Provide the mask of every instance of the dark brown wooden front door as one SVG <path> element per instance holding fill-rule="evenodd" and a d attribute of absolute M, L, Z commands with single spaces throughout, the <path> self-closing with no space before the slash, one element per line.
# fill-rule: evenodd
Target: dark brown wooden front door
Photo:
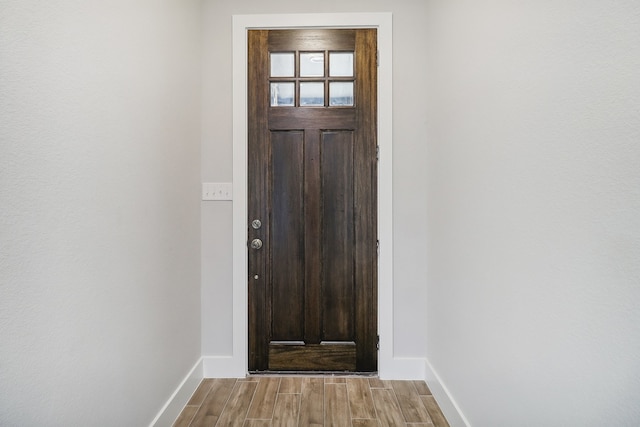
<path fill-rule="evenodd" d="M 248 145 L 248 211 L 249 371 L 334 371 L 377 372 L 377 98 L 376 29 L 315 30 L 249 30 Z"/>

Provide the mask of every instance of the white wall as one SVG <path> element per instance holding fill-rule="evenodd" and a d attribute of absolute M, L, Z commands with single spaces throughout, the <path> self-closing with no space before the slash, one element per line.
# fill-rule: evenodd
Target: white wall
<path fill-rule="evenodd" d="M 204 61 L 202 175 L 203 181 L 232 181 L 232 63 L 231 17 L 235 14 L 393 12 L 394 118 L 393 147 L 394 171 L 394 308 L 394 355 L 400 357 L 424 357 L 426 350 L 426 335 L 420 326 L 426 323 L 424 308 L 426 297 L 425 276 L 426 198 L 421 190 L 426 179 L 424 164 L 426 149 L 424 142 L 426 108 L 424 102 L 424 89 L 420 88 L 427 59 L 422 55 L 416 55 L 415 36 L 424 39 L 425 29 L 422 23 L 425 12 L 425 6 L 415 1 L 366 0 L 332 1 L 309 3 L 292 0 L 219 2 L 211 0 L 204 0 Z M 232 351 L 232 285 L 231 228 L 232 222 L 231 203 L 203 203 L 202 278 L 203 282 L 202 327 L 203 355 L 230 355 Z"/>
<path fill-rule="evenodd" d="M 428 359 L 473 427 L 528 426 L 635 426 L 640 424 L 640 150 L 640 3 L 634 0 L 611 2 L 589 1 L 584 2 L 429 0 L 426 27 L 428 127 L 427 135 L 428 255 Z"/>
<path fill-rule="evenodd" d="M 200 115 L 200 10 L 196 1 L 172 0 L 52 1 L 0 0 L 0 425 L 31 426 L 137 426 L 149 424 L 200 356 L 200 208 L 199 199 Z"/>

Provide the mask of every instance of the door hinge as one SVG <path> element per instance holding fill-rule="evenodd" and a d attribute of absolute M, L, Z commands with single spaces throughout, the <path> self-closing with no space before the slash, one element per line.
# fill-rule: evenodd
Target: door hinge
<path fill-rule="evenodd" d="M 376 66 L 379 67 L 379 50 L 377 50 L 376 53 Z"/>
<path fill-rule="evenodd" d="M 378 239 L 376 243 L 376 248 L 377 254 L 379 257 L 380 249 L 380 243 Z"/>
<path fill-rule="evenodd" d="M 376 160 L 379 160 L 380 151 L 380 147 L 378 144 L 376 147 Z"/>
<path fill-rule="evenodd" d="M 376 347 L 379 351 L 380 347 L 380 338 L 378 334 L 377 336 Z"/>

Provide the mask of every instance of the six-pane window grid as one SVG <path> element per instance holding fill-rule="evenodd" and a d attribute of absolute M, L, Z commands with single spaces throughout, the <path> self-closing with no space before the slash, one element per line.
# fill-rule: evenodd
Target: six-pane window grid
<path fill-rule="evenodd" d="M 354 52 L 272 52 L 270 56 L 270 105 L 274 107 L 285 106 L 316 107 L 354 107 Z M 328 104 L 324 101 L 328 84 Z M 328 54 L 328 67 L 325 67 L 325 59 Z M 298 63 L 298 72 L 296 77 L 296 59 Z"/>

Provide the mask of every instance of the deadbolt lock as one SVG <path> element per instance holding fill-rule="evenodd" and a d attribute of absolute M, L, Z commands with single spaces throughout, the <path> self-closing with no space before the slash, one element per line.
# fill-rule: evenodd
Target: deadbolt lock
<path fill-rule="evenodd" d="M 262 224 L 260 220 L 258 219 L 254 219 L 251 224 L 254 229 L 260 229 Z"/>

